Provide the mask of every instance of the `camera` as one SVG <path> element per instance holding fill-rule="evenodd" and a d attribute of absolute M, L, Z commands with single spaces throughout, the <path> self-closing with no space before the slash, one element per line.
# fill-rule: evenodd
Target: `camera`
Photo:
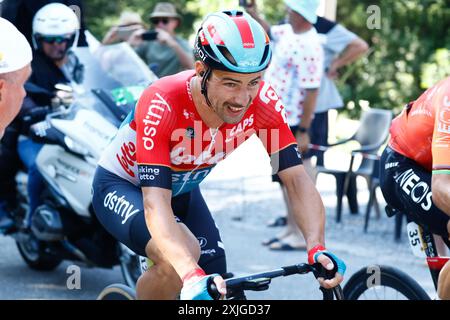
<path fill-rule="evenodd" d="M 250 7 L 254 5 L 254 0 L 239 0 L 239 6 L 244 7 L 242 8 Z"/>
<path fill-rule="evenodd" d="M 149 41 L 153 41 L 157 39 L 158 32 L 154 30 L 150 30 L 145 32 L 141 36 L 143 40 Z"/>

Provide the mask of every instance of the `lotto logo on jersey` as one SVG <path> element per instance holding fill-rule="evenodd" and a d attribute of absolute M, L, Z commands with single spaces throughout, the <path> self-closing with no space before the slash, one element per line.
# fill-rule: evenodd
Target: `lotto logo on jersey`
<path fill-rule="evenodd" d="M 285 109 L 282 104 L 282 102 L 279 98 L 275 91 L 273 89 L 268 83 L 264 83 L 264 84 L 261 90 L 260 89 L 259 97 L 264 104 L 269 104 L 272 100 L 272 102 L 276 102 L 275 106 L 275 110 L 281 114 L 284 122 L 287 123 L 287 119 L 285 111 Z"/>
<path fill-rule="evenodd" d="M 172 111 L 170 106 L 160 94 L 156 92 L 154 100 L 152 99 L 146 115 L 143 120 L 144 126 L 143 134 L 142 139 L 144 148 L 149 151 L 154 148 L 154 142 L 153 137 L 157 134 L 157 129 L 162 119 L 162 114 L 166 109 L 170 112 Z"/>
<path fill-rule="evenodd" d="M 156 179 L 160 174 L 160 170 L 159 168 L 155 168 L 148 166 L 144 166 L 140 165 L 138 169 L 140 182 L 141 181 L 152 181 Z"/>
<path fill-rule="evenodd" d="M 130 141 L 131 142 L 125 143 L 122 145 L 120 150 L 120 154 L 116 154 L 116 157 L 119 163 L 126 173 L 132 177 L 136 177 L 135 176 L 133 169 L 135 165 L 136 161 L 136 147 L 134 143 Z"/>

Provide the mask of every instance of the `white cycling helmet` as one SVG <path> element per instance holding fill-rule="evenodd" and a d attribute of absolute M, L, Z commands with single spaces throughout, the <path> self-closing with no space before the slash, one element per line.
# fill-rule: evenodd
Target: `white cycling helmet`
<path fill-rule="evenodd" d="M 76 45 L 78 41 L 80 24 L 77 16 L 73 10 L 64 4 L 58 3 L 50 3 L 41 8 L 35 15 L 33 19 L 32 29 L 33 31 L 33 45 L 35 49 L 40 49 L 40 39 L 44 37 L 65 37 L 69 39 L 69 43 L 68 48 Z"/>
<path fill-rule="evenodd" d="M 32 58 L 32 51 L 30 46 L 24 35 L 18 31 L 14 25 L 4 18 L 0 18 L 0 74 L 13 72 L 21 69 L 31 62 Z"/>

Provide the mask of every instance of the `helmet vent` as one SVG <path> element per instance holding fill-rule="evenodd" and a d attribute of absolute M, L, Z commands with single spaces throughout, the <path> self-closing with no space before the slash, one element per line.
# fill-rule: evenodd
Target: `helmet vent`
<path fill-rule="evenodd" d="M 268 55 L 270 51 L 269 52 L 270 48 L 270 46 L 268 43 L 265 47 L 264 52 L 262 58 L 260 62 L 260 65 L 262 65 L 267 58 Z"/>
<path fill-rule="evenodd" d="M 230 52 L 226 47 L 222 46 L 218 46 L 219 51 L 220 51 L 225 58 L 231 63 L 236 66 L 237 66 L 237 64 L 236 60 L 235 60 Z"/>
<path fill-rule="evenodd" d="M 241 11 L 236 10 L 232 11 L 228 10 L 224 10 L 223 13 L 227 14 L 228 16 L 232 16 L 236 17 L 243 16 L 243 12 Z"/>

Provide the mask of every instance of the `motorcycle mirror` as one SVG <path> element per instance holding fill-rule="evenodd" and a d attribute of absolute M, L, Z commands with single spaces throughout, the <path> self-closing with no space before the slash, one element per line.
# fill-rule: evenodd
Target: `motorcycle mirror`
<path fill-rule="evenodd" d="M 71 86 L 61 83 L 57 83 L 59 84 L 55 84 L 55 89 L 62 91 L 69 92 L 73 92 L 73 88 Z"/>

